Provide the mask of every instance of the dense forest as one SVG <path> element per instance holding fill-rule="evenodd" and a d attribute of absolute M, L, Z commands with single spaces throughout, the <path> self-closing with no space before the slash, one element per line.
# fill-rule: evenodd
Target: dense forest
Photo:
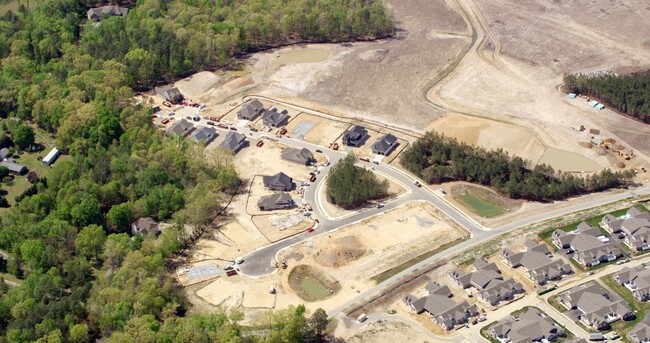
<path fill-rule="evenodd" d="M 582 94 L 597 98 L 602 103 L 623 113 L 636 118 L 646 123 L 650 123 L 650 70 L 628 75 L 609 75 L 591 76 L 580 74 L 570 74 L 564 76 L 564 83 L 566 90 L 573 93 Z"/>
<path fill-rule="evenodd" d="M 194 235 L 211 222 L 240 184 L 228 155 L 205 152 L 200 146 L 178 138 L 165 138 L 151 126 L 149 106 L 134 103 L 132 87 L 140 88 L 200 69 L 224 65 L 231 56 L 272 45 L 307 40 L 342 40 L 383 36 L 392 32 L 390 18 L 378 0 L 230 0 L 226 1 L 142 0 L 130 9 L 127 18 L 111 17 L 96 25 L 86 20 L 87 7 L 74 0 L 45 0 L 28 10 L 22 5 L 18 13 L 7 12 L 0 19 L 0 116 L 20 123 L 12 129 L 11 148 L 21 150 L 30 138 L 28 127 L 56 137 L 56 147 L 68 149 L 69 157 L 60 160 L 3 214 L 0 224 L 0 273 L 21 285 L 9 287 L 0 279 L 0 342 L 91 342 L 100 337 L 108 342 L 286 342 L 319 341 L 324 326 L 323 311 L 308 315 L 302 306 L 270 315 L 263 338 L 248 334 L 238 323 L 241 316 L 221 314 L 187 314 L 191 307 L 168 270 L 174 265 L 175 254 L 188 245 Z M 130 237 L 130 223 L 138 217 L 149 217 L 172 224 L 158 237 Z"/>
<path fill-rule="evenodd" d="M 575 176 L 569 173 L 557 172 L 547 165 L 542 164 L 531 167 L 530 163 L 519 157 L 511 157 L 503 150 L 488 150 L 468 145 L 434 132 L 429 132 L 416 141 L 401 154 L 401 162 L 406 168 L 429 183 L 439 183 L 447 181 L 466 181 L 488 186 L 511 198 L 539 201 L 547 201 L 563 199 L 572 196 L 609 189 L 626 185 L 633 176 L 633 171 L 613 172 L 607 169 L 586 177 Z"/>
<path fill-rule="evenodd" d="M 372 171 L 359 167 L 355 166 L 357 158 L 351 154 L 338 162 L 332 167 L 328 175 L 326 186 L 326 193 L 328 201 L 341 207 L 347 209 L 352 209 L 367 204 L 368 201 L 382 198 L 387 196 L 389 187 L 388 180 L 380 182 Z"/>

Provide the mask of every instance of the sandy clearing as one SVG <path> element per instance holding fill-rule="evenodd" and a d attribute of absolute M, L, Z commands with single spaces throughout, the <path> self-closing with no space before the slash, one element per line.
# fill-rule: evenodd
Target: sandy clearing
<path fill-rule="evenodd" d="M 417 202 L 388 212 L 327 234 L 318 236 L 294 246 L 280 253 L 279 258 L 288 262 L 290 269 L 279 271 L 286 289 L 289 289 L 286 279 L 292 267 L 298 264 L 316 264 L 327 274 L 332 276 L 342 284 L 340 292 L 328 299 L 306 304 L 311 308 L 321 307 L 327 310 L 374 286 L 370 278 L 390 268 L 398 265 L 437 247 L 466 235 L 466 231 L 456 229 L 444 221 L 430 204 Z M 353 254 L 361 249 L 367 252 L 357 260 L 348 259 L 347 263 L 335 268 L 326 266 L 341 263 L 325 262 L 319 255 L 334 249 L 344 256 L 346 252 L 332 245 L 337 242 L 349 247 L 349 237 L 355 237 L 362 246 L 354 246 Z M 297 296 L 288 293 L 286 298 L 278 299 L 278 305 L 302 301 Z"/>
<path fill-rule="evenodd" d="M 188 98 L 199 96 L 208 90 L 213 87 L 217 87 L 224 83 L 224 79 L 220 76 L 210 71 L 203 71 L 186 78 L 178 81 L 174 84 L 185 97 Z"/>
<path fill-rule="evenodd" d="M 270 288 L 275 286 L 273 282 L 268 280 L 261 280 L 261 281 L 252 283 L 244 292 L 242 306 L 245 308 L 265 308 L 270 309 L 275 307 L 276 294 L 270 294 Z"/>
<path fill-rule="evenodd" d="M 275 222 L 284 220 L 286 216 L 296 214 L 295 209 L 292 213 L 278 214 L 257 215 L 252 218 L 253 222 L 261 233 L 271 242 L 275 242 L 305 231 L 314 225 L 314 222 L 311 218 L 302 216 L 301 214 L 297 214 L 296 217 L 302 219 L 299 223 L 295 225 L 281 229 L 273 224 Z"/>
<path fill-rule="evenodd" d="M 243 281 L 242 277 L 238 276 L 233 277 L 221 277 L 196 292 L 196 295 L 211 304 L 217 306 L 221 304 L 229 298 L 234 298 L 240 301 L 243 295 L 244 289 L 240 286 Z"/>
<path fill-rule="evenodd" d="M 330 120 L 306 113 L 302 113 L 286 127 L 290 135 L 295 136 L 299 134 L 299 132 L 295 130 L 300 126 L 304 127 L 303 130 L 310 126 L 312 127 L 304 135 L 303 139 L 311 143 L 323 146 L 328 147 L 340 137 L 346 129 L 352 125 L 343 122 Z"/>
<path fill-rule="evenodd" d="M 245 254 L 254 250 L 259 246 L 270 243 L 261 236 L 257 237 L 252 235 L 238 222 L 234 221 L 230 221 L 225 225 L 216 230 L 214 236 L 209 239 L 201 239 L 196 244 L 196 250 L 193 255 L 192 259 L 198 260 L 208 258 L 220 259 L 228 261 L 233 261 L 237 257 Z"/>
<path fill-rule="evenodd" d="M 344 338 L 346 342 L 354 343 L 377 342 L 400 342 L 406 339 L 410 342 L 415 343 L 444 342 L 451 341 L 460 343 L 471 342 L 473 341 L 459 337 L 455 337 L 449 340 L 435 335 L 429 331 L 427 327 L 422 326 L 419 321 L 415 323 L 404 316 L 392 315 L 394 316 L 386 316 L 380 321 L 373 321 L 362 324 L 351 321 L 340 323 L 335 332 L 335 336 Z M 428 321 L 432 323 L 430 319 Z"/>

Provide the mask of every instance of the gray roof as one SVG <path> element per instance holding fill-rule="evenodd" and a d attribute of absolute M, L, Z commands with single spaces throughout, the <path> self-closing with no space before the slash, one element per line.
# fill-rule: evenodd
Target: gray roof
<path fill-rule="evenodd" d="M 169 134 L 174 134 L 185 137 L 186 136 L 194 129 L 194 125 L 190 122 L 184 119 L 181 119 L 175 123 L 168 129 L 166 133 Z"/>
<path fill-rule="evenodd" d="M 383 136 L 376 140 L 374 144 L 372 146 L 372 150 L 380 152 L 386 154 L 392 149 L 397 142 L 397 138 L 393 135 L 389 133 Z"/>
<path fill-rule="evenodd" d="M 513 279 L 496 279 L 491 282 L 483 289 L 479 293 L 481 298 L 491 304 L 495 304 L 498 302 L 510 297 L 515 294 L 523 293 L 524 289 L 521 283 L 517 282 Z"/>
<path fill-rule="evenodd" d="M 292 178 L 285 174 L 281 172 L 271 176 L 263 176 L 263 184 L 266 186 L 278 187 L 286 189 L 291 189 L 293 182 Z"/>
<path fill-rule="evenodd" d="M 263 117 L 263 121 L 265 125 L 267 125 L 275 127 L 279 126 L 285 122 L 288 118 L 289 116 L 287 111 L 285 110 L 281 112 L 278 112 L 276 108 L 271 109 L 273 110 L 266 111 L 264 112 Z"/>
<path fill-rule="evenodd" d="M 177 87 L 164 86 L 162 87 L 155 87 L 154 92 L 166 100 L 172 102 L 176 102 L 182 98 L 182 95 Z"/>
<path fill-rule="evenodd" d="M 619 271 L 618 273 L 614 274 L 614 278 L 622 284 L 627 284 L 631 286 L 641 297 L 646 296 L 650 294 L 650 269 L 646 268 L 642 266 L 635 266 L 637 267 L 630 268 L 626 267 Z"/>
<path fill-rule="evenodd" d="M 262 103 L 258 99 L 254 99 L 249 102 L 242 106 L 242 107 L 237 113 L 237 117 L 240 119 L 246 119 L 250 120 L 256 117 L 260 113 L 264 110 Z"/>
<path fill-rule="evenodd" d="M 614 314 L 622 317 L 631 311 L 629 307 L 622 299 L 614 300 L 606 289 L 594 282 L 588 284 L 576 287 L 561 295 L 563 302 L 572 308 L 576 308 L 582 313 L 582 317 L 588 321 L 592 325 L 597 327 L 601 323 L 607 322 L 607 315 Z"/>
<path fill-rule="evenodd" d="M 6 167 L 9 171 L 14 173 L 21 174 L 27 172 L 27 168 L 23 165 L 15 162 L 16 161 L 10 160 L 6 160 L 1 162 L 0 161 L 0 166 Z"/>
<path fill-rule="evenodd" d="M 500 321 L 490 329 L 490 333 L 494 336 L 502 338 L 509 338 L 511 343 L 527 343 L 541 340 L 543 338 L 549 339 L 552 337 L 557 337 L 563 334 L 563 330 L 555 324 L 555 323 L 549 316 L 543 316 L 540 312 L 530 307 L 527 311 L 519 315 L 518 321 L 508 318 Z"/>
<path fill-rule="evenodd" d="M 9 149 L 7 148 L 4 148 L 0 149 L 0 160 L 6 159 L 8 155 L 9 157 Z"/>
<path fill-rule="evenodd" d="M 287 193 L 278 193 L 270 195 L 261 197 L 257 204 L 259 208 L 268 209 L 266 210 L 275 209 L 288 208 L 293 205 L 293 201 L 291 196 Z"/>
<path fill-rule="evenodd" d="M 133 228 L 132 227 L 133 234 L 141 234 L 146 235 L 152 232 L 155 236 L 161 233 L 158 227 L 158 223 L 148 216 L 147 218 L 140 218 L 132 224 Z"/>
<path fill-rule="evenodd" d="M 476 305 L 471 305 L 466 301 L 458 303 L 451 299 L 453 295 L 447 286 L 441 286 L 436 282 L 432 282 L 426 287 L 429 294 L 423 297 L 419 298 L 409 294 L 403 298 L 403 302 L 409 306 L 417 313 L 425 311 L 432 315 L 433 321 L 449 330 L 458 324 L 466 322 L 468 319 L 478 313 Z"/>
<path fill-rule="evenodd" d="M 650 342 L 650 327 L 646 320 L 638 324 L 628 333 L 628 338 L 634 343 L 643 343 Z"/>
<path fill-rule="evenodd" d="M 296 148 L 286 148 L 282 151 L 281 156 L 283 159 L 298 163 L 304 165 L 306 165 L 315 160 L 313 154 L 308 149 L 304 148 L 300 149 Z"/>
<path fill-rule="evenodd" d="M 509 249 L 505 249 L 502 253 L 502 255 L 508 264 L 515 268 L 521 265 L 526 269 L 528 277 L 532 280 L 541 284 L 553 279 L 557 279 L 566 274 L 572 273 L 572 269 L 567 263 L 557 259 L 553 259 L 548 248 L 545 244 L 532 241 L 526 242 L 527 250 L 519 253 L 512 253 Z"/>
<path fill-rule="evenodd" d="M 101 6 L 103 7 L 92 8 L 87 11 L 87 18 L 97 22 L 105 17 L 114 16 L 126 16 L 128 12 L 128 8 L 117 6 Z"/>
<path fill-rule="evenodd" d="M 351 142 L 360 143 L 367 135 L 367 130 L 362 126 L 356 125 L 351 128 L 345 131 L 343 137 L 343 142 L 347 144 L 346 142 Z"/>
<path fill-rule="evenodd" d="M 231 130 L 226 136 L 224 140 L 220 145 L 222 147 L 233 152 L 236 152 L 241 146 L 245 141 L 246 139 L 245 135 L 241 134 L 237 132 L 232 132 Z"/>
<path fill-rule="evenodd" d="M 206 145 L 208 144 L 218 136 L 217 130 L 215 128 L 211 127 L 201 127 L 193 133 L 190 137 L 190 141 L 191 140 L 198 142 L 201 142 Z"/>

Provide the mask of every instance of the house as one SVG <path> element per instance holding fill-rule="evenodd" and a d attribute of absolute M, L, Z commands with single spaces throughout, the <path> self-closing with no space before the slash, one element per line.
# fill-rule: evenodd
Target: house
<path fill-rule="evenodd" d="M 286 209 L 291 209 L 294 205 L 293 199 L 291 197 L 288 193 L 278 193 L 270 195 L 261 197 L 257 204 L 260 211 L 268 211 Z"/>
<path fill-rule="evenodd" d="M 464 289 L 471 288 L 475 288 L 478 299 L 483 301 L 493 306 L 497 305 L 501 302 L 513 299 L 516 295 L 524 292 L 523 286 L 518 282 L 512 279 L 505 279 L 494 262 L 489 264 L 481 260 L 477 260 L 474 264 L 475 271 L 463 275 L 458 271 L 453 271 L 450 276 L 458 285 Z"/>
<path fill-rule="evenodd" d="M 344 132 L 342 140 L 344 145 L 350 146 L 357 147 L 362 144 L 368 135 L 367 131 L 363 126 L 356 125 L 349 129 Z"/>
<path fill-rule="evenodd" d="M 263 183 L 265 187 L 277 191 L 288 191 L 292 190 L 293 186 L 293 182 L 292 178 L 285 174 L 281 172 L 271 176 L 263 176 Z"/>
<path fill-rule="evenodd" d="M 381 137 L 375 141 L 371 148 L 373 153 L 380 155 L 388 155 L 398 144 L 397 137 L 389 133 Z"/>
<path fill-rule="evenodd" d="M 10 154 L 10 150 L 7 148 L 3 148 L 1 149 L 0 150 L 0 161 L 6 159 Z"/>
<path fill-rule="evenodd" d="M 159 96 L 163 98 L 164 100 L 169 102 L 173 104 L 177 103 L 183 99 L 183 97 L 178 88 L 176 87 L 162 86 L 164 87 L 155 87 L 154 92 Z"/>
<path fill-rule="evenodd" d="M 218 136 L 217 130 L 215 128 L 211 127 L 201 127 L 192 134 L 189 139 L 196 142 L 200 142 L 204 144 L 205 145 L 207 145 Z"/>
<path fill-rule="evenodd" d="M 638 301 L 650 301 L 650 269 L 642 266 L 636 266 L 638 267 L 630 268 L 626 267 L 613 275 L 613 279 L 618 283 L 626 287 Z"/>
<path fill-rule="evenodd" d="M 418 298 L 409 294 L 404 297 L 402 301 L 411 311 L 419 314 L 426 311 L 432 317 L 432 321 L 446 330 L 450 330 L 457 326 L 468 322 L 470 318 L 478 315 L 478 310 L 476 305 L 470 305 L 466 300 L 459 303 L 451 299 L 454 296 L 447 286 L 440 286 L 437 282 L 433 282 L 427 285 L 427 292 L 424 297 Z"/>
<path fill-rule="evenodd" d="M 241 149 L 246 142 L 246 136 L 237 132 L 230 131 L 226 136 L 224 140 L 220 145 L 222 147 L 234 153 Z"/>
<path fill-rule="evenodd" d="M 564 276 L 573 272 L 571 268 L 567 263 L 553 257 L 547 246 L 533 241 L 526 241 L 526 251 L 514 253 L 509 249 L 504 249 L 501 254 L 504 263 L 513 268 L 524 267 L 526 271 L 525 276 L 530 280 L 540 285 L 544 285 L 551 280 L 559 280 Z"/>
<path fill-rule="evenodd" d="M 128 8 L 117 6 L 101 6 L 103 7 L 92 8 L 87 11 L 87 15 L 88 19 L 94 22 L 98 22 L 109 17 L 116 16 L 122 16 L 122 17 L 126 16 L 128 12 Z"/>
<path fill-rule="evenodd" d="M 305 148 L 300 149 L 296 148 L 285 148 L 281 154 L 282 159 L 283 159 L 303 165 L 309 165 L 313 162 L 315 162 L 314 156 L 311 151 Z"/>
<path fill-rule="evenodd" d="M 275 128 L 285 125 L 289 117 L 288 113 L 285 109 L 281 112 L 278 112 L 277 108 L 273 108 L 273 109 L 269 111 L 265 111 L 263 115 L 263 121 L 264 125 Z"/>
<path fill-rule="evenodd" d="M 640 211 L 640 210 L 635 207 L 631 207 L 624 216 L 619 218 L 615 217 L 610 214 L 605 215 L 601 221 L 601 225 L 604 229 L 613 234 L 617 234 L 623 237 L 624 243 L 634 251 L 642 251 L 650 249 L 650 213 Z"/>
<path fill-rule="evenodd" d="M 606 330 L 610 328 L 610 324 L 621 319 L 626 320 L 632 320 L 636 318 L 634 314 L 627 303 L 621 299 L 617 298 L 616 299 L 597 283 L 593 282 L 584 285 L 575 287 L 568 291 L 560 295 L 561 303 L 569 309 L 573 309 L 579 311 L 579 319 L 584 325 L 599 330 Z"/>
<path fill-rule="evenodd" d="M 5 160 L 1 162 L 0 163 L 0 167 L 6 167 L 11 173 L 19 175 L 23 175 L 27 173 L 28 169 L 23 165 L 15 162 L 15 160 Z"/>
<path fill-rule="evenodd" d="M 42 164 L 46 166 L 49 166 L 56 161 L 60 154 L 60 151 L 55 147 L 46 155 L 47 156 L 41 160 Z"/>
<path fill-rule="evenodd" d="M 499 321 L 489 329 L 489 334 L 493 337 L 501 342 L 519 343 L 540 342 L 544 341 L 549 342 L 554 341 L 562 337 L 566 337 L 565 331 L 554 322 L 552 318 L 541 313 L 536 309 L 530 307 L 527 311 L 520 314 L 518 319 L 508 318 Z"/>
<path fill-rule="evenodd" d="M 161 232 L 158 227 L 158 223 L 148 216 L 147 218 L 140 218 L 132 223 L 131 227 L 132 233 L 134 236 L 139 234 L 145 236 L 149 234 L 152 234 L 156 236 L 159 236 Z"/>
<path fill-rule="evenodd" d="M 628 334 L 627 336 L 630 341 L 634 343 L 650 343 L 650 317 L 646 317 L 642 322 L 637 324 L 633 328 Z"/>
<path fill-rule="evenodd" d="M 253 99 L 244 105 L 238 110 L 237 115 L 237 119 L 248 120 L 252 120 L 265 110 L 261 102 L 257 99 Z"/>
<path fill-rule="evenodd" d="M 553 234 L 552 239 L 554 244 L 560 249 L 567 249 L 567 253 L 574 252 L 573 258 L 579 263 L 587 267 L 591 267 L 599 264 L 613 261 L 622 256 L 621 250 L 608 241 L 610 240 L 602 234 L 599 229 L 593 227 L 586 222 L 579 224 L 577 229 L 568 233 L 561 230 L 556 230 Z"/>
<path fill-rule="evenodd" d="M 189 135 L 194 129 L 194 125 L 190 122 L 184 119 L 180 119 L 182 120 L 176 122 L 166 131 L 166 135 L 170 135 L 173 134 L 178 136 L 185 137 Z"/>

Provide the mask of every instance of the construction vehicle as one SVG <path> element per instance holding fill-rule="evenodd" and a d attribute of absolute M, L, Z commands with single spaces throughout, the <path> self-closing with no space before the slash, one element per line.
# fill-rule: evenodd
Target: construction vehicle
<path fill-rule="evenodd" d="M 339 147 L 338 143 L 334 143 L 332 147 L 333 150 L 338 150 L 339 148 Z"/>
<path fill-rule="evenodd" d="M 288 266 L 286 260 L 282 260 L 281 263 L 282 269 L 287 269 Z"/>
<path fill-rule="evenodd" d="M 635 156 L 632 149 L 631 149 L 627 151 L 623 156 L 625 160 L 629 160 L 633 158 Z"/>

